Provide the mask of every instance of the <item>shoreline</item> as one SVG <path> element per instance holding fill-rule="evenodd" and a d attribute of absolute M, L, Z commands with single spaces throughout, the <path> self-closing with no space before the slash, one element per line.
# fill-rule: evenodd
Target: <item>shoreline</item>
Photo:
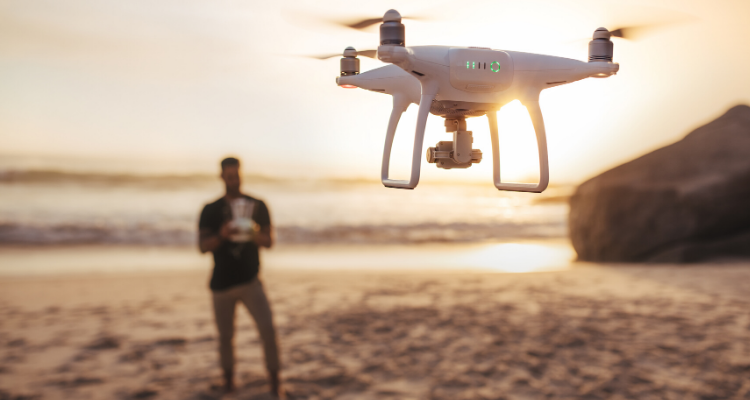
<path fill-rule="evenodd" d="M 277 245 L 270 250 L 261 250 L 262 269 L 269 270 L 415 270 L 521 272 L 552 270 L 568 268 L 575 255 L 566 238 L 555 239 L 487 242 L 481 243 L 438 243 L 398 245 Z M 72 246 L 0 246 L 0 278 L 11 276 L 32 276 L 99 273 L 105 274 L 129 271 L 210 271 L 212 262 L 210 254 L 200 254 L 194 246 L 81 245 Z"/>

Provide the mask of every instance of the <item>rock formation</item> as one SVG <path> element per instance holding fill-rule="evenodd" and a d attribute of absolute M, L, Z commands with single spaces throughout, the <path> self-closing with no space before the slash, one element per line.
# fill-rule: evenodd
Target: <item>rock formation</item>
<path fill-rule="evenodd" d="M 571 240 L 580 260 L 604 262 L 689 262 L 726 257 L 750 256 L 750 106 L 740 105 L 732 108 L 719 118 L 695 130 L 679 141 L 612 169 L 581 184 L 570 200 L 569 228 Z"/>

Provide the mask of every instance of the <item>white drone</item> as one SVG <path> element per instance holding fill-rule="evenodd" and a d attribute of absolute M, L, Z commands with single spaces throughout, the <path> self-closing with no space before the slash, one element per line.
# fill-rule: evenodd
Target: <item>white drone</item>
<path fill-rule="evenodd" d="M 356 87 L 393 95 L 393 107 L 387 130 L 381 172 L 382 183 L 389 188 L 415 189 L 420 178 L 420 160 L 427 117 L 431 113 L 445 118 L 446 132 L 453 132 L 453 141 L 442 141 L 427 150 L 427 160 L 442 169 L 467 168 L 483 159 L 481 151 L 472 148 L 472 132 L 466 130 L 466 118 L 486 115 L 489 122 L 492 143 L 494 186 L 500 190 L 542 193 L 548 186 L 549 172 L 545 129 L 539 102 L 539 95 L 542 90 L 591 77 L 602 78 L 616 74 L 620 66 L 612 62 L 613 50 L 612 35 L 621 36 L 621 32 L 600 28 L 595 31 L 589 46 L 589 62 L 552 56 L 475 47 L 426 46 L 405 47 L 405 27 L 401 22 L 402 16 L 395 10 L 390 10 L 384 14 L 380 28 L 380 45 L 376 51 L 371 50 L 358 52 L 352 47 L 346 48 L 340 61 L 341 71 L 335 82 L 341 87 Z M 540 176 L 538 183 L 518 183 L 502 182 L 500 176 L 500 159 L 496 111 L 516 98 L 528 109 L 536 134 L 539 154 Z M 389 179 L 390 155 L 396 128 L 402 114 L 412 102 L 419 106 L 409 181 Z M 374 57 L 376 53 L 379 60 L 391 65 L 360 73 L 358 55 Z M 380 18 L 361 22 L 359 27 L 380 23 Z"/>

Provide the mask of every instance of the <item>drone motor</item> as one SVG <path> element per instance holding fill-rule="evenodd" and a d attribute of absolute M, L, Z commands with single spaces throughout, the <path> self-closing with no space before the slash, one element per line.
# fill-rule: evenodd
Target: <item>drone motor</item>
<path fill-rule="evenodd" d="M 392 9 L 384 13 L 383 22 L 380 26 L 380 41 L 381 45 L 388 45 L 405 46 L 405 26 L 401 23 L 402 17 L 398 11 Z"/>
<path fill-rule="evenodd" d="M 358 75 L 360 71 L 360 61 L 357 57 L 358 53 L 353 47 L 349 46 L 343 51 L 343 56 L 340 60 L 340 75 L 343 76 Z"/>
<path fill-rule="evenodd" d="M 611 40 L 611 33 L 605 27 L 600 27 L 593 33 L 593 40 L 589 42 L 589 62 L 607 62 L 611 63 L 613 58 L 613 44 Z"/>

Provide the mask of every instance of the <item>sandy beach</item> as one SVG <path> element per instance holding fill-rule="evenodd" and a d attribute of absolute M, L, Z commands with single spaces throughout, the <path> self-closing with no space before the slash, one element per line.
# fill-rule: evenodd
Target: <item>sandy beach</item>
<path fill-rule="evenodd" d="M 565 270 L 521 274 L 427 270 L 398 272 L 268 269 L 261 274 L 273 305 L 282 351 L 283 375 L 289 399 L 750 399 L 750 264 L 705 264 L 686 266 L 622 266 L 573 263 Z M 239 388 L 235 394 L 220 396 L 215 333 L 207 288 L 208 270 L 0 277 L 0 399 L 264 399 L 266 388 L 261 351 L 252 319 L 240 308 L 236 336 Z"/>

